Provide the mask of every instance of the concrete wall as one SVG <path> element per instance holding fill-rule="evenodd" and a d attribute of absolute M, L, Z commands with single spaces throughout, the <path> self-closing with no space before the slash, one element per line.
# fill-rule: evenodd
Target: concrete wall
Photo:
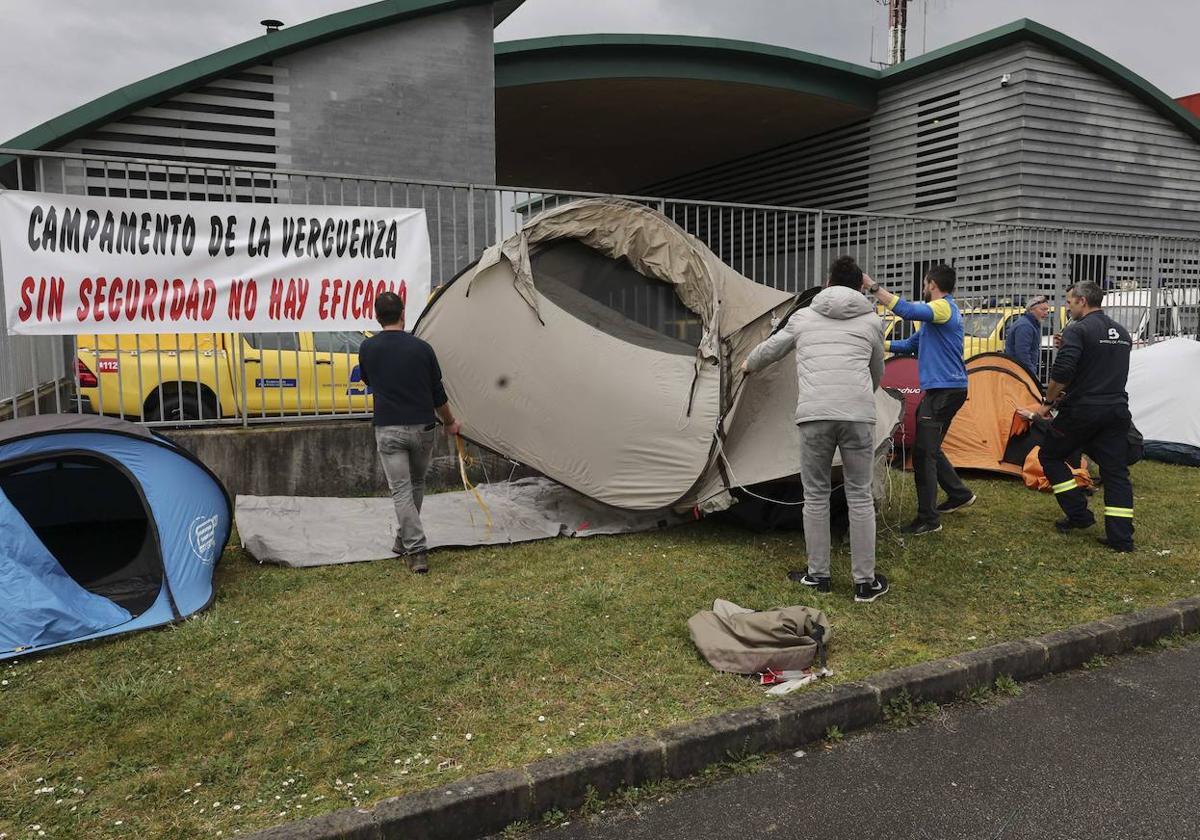
<path fill-rule="evenodd" d="M 287 71 L 288 129 L 292 167 L 306 170 L 384 175 L 403 178 L 491 183 L 495 180 L 493 14 L 490 3 L 405 21 L 343 38 L 276 59 L 276 66 Z"/>
<path fill-rule="evenodd" d="M 313 422 L 268 426 L 174 429 L 163 432 L 181 446 L 192 452 L 221 478 L 231 495 L 287 495 L 324 497 L 387 496 L 387 486 L 375 448 L 373 428 L 368 420 L 339 422 Z M 462 489 L 457 460 L 444 435 L 439 435 L 427 484 L 430 490 Z M 512 463 L 471 447 L 469 453 L 479 462 L 468 474 L 473 482 L 483 482 L 486 473 L 494 481 L 507 479 L 513 471 Z M 523 467 L 513 477 L 521 477 L 534 474 Z"/>

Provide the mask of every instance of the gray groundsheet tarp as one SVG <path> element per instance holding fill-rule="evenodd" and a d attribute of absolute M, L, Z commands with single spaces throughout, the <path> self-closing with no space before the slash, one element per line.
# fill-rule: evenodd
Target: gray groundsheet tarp
<path fill-rule="evenodd" d="M 646 531 L 687 521 L 688 517 L 669 511 L 626 511 L 609 507 L 543 478 L 528 478 L 509 483 L 483 484 L 478 489 L 491 514 L 492 525 L 473 494 L 467 491 L 432 494 L 425 497 L 421 516 L 430 548 L 507 544 L 563 536 L 579 537 Z M 391 558 L 396 526 L 391 498 L 327 498 L 238 496 L 236 500 L 236 521 L 242 545 L 259 561 L 301 568 Z"/>

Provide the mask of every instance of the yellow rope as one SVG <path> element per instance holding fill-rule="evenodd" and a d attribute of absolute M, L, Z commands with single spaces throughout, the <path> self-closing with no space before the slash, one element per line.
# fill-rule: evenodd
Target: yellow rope
<path fill-rule="evenodd" d="M 468 479 L 466 471 L 467 466 L 475 462 L 466 453 L 462 437 L 456 434 L 455 439 L 461 478 L 465 489 L 472 492 L 486 517 L 486 528 L 491 529 L 493 522 L 490 510 L 477 489 Z M 473 513 L 470 513 L 472 526 L 475 526 Z"/>

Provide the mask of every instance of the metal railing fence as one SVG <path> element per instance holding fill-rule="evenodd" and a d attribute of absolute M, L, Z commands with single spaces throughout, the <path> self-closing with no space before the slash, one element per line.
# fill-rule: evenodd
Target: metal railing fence
<path fill-rule="evenodd" d="M 794 293 L 819 284 L 833 258 L 848 253 L 881 283 L 909 298 L 919 294 L 924 271 L 940 261 L 955 266 L 959 277 L 956 297 L 964 314 L 968 353 L 1002 350 L 1004 333 L 1032 295 L 1050 295 L 1055 309 L 1043 323 L 1044 347 L 1037 375 L 1045 382 L 1052 353 L 1051 335 L 1062 327 L 1064 292 L 1076 280 L 1097 280 L 1109 289 L 1105 310 L 1127 326 L 1139 346 L 1172 336 L 1200 336 L 1200 239 L 961 220 L 623 195 L 655 208 L 702 241 L 736 271 L 758 282 Z M 0 335 L 0 418 L 55 411 L 93 411 L 154 424 L 254 423 L 363 417 L 371 410 L 366 387 L 353 379 L 360 332 L 35 337 Z M 156 160 L 0 149 L 0 155 L 15 156 L 15 188 L 61 194 L 202 201 L 423 208 L 428 219 L 434 286 L 445 283 L 471 264 L 483 249 L 512 235 L 536 213 L 595 193 L 561 191 L 218 165 L 192 161 Z M 638 323 L 682 339 L 695 339 L 666 287 L 650 284 L 613 291 L 605 303 Z M 907 335 L 912 325 L 888 322 L 893 338 Z M 0 293 L 0 319 L 5 318 L 5 301 Z"/>

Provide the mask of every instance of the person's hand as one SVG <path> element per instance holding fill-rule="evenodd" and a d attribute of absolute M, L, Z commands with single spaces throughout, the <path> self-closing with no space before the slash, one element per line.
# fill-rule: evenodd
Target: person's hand
<path fill-rule="evenodd" d="M 452 438 L 458 436 L 461 432 L 462 423 L 456 420 L 456 421 L 446 426 L 445 429 L 448 436 Z"/>
<path fill-rule="evenodd" d="M 752 372 L 748 368 L 748 360 L 743 360 L 740 366 L 740 369 L 743 375 L 748 375 Z"/>
<path fill-rule="evenodd" d="M 875 284 L 872 279 L 868 274 L 864 272 L 862 281 L 861 288 L 864 292 L 869 291 L 870 287 Z"/>
<path fill-rule="evenodd" d="M 1037 416 L 1044 418 L 1049 418 L 1052 410 L 1052 406 L 1043 404 L 1037 412 Z"/>
<path fill-rule="evenodd" d="M 1061 333 L 1059 333 L 1053 336 L 1053 342 L 1056 349 L 1060 349 L 1063 341 L 1063 337 Z"/>
<path fill-rule="evenodd" d="M 1017 408 L 1017 414 L 1027 420 L 1032 421 L 1037 414 L 1032 410 L 1024 408 Z"/>

